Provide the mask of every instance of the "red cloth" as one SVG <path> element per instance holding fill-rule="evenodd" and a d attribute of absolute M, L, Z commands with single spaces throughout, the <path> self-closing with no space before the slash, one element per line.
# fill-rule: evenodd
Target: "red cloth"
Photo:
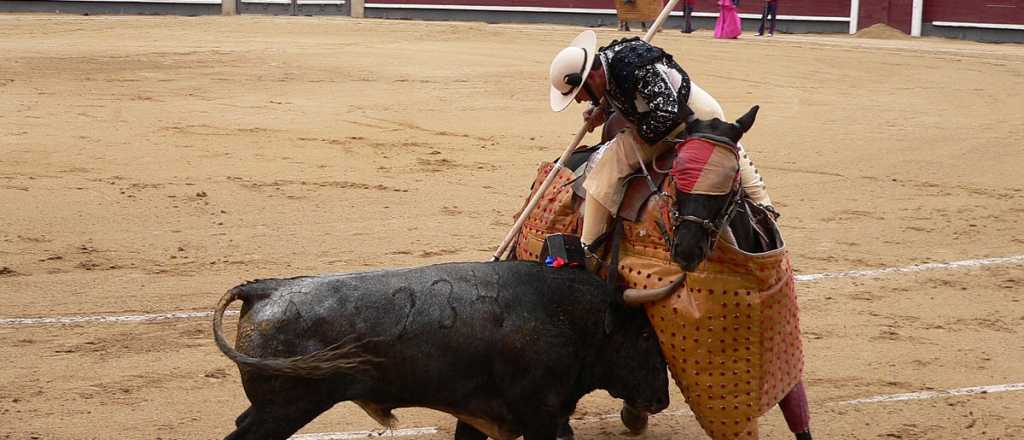
<path fill-rule="evenodd" d="M 716 22 L 714 37 L 721 39 L 734 39 L 739 37 L 742 33 L 741 19 L 738 14 L 735 4 L 730 0 L 719 0 L 719 16 Z"/>

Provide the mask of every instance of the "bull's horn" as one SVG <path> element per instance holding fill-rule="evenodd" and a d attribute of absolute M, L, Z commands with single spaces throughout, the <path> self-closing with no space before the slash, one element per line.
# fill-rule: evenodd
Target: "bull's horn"
<path fill-rule="evenodd" d="M 626 289 L 623 294 L 623 300 L 627 305 L 636 306 L 651 302 L 657 301 L 672 293 L 678 286 L 684 282 L 686 278 L 684 274 L 664 287 L 653 289 L 638 289 L 634 288 Z"/>

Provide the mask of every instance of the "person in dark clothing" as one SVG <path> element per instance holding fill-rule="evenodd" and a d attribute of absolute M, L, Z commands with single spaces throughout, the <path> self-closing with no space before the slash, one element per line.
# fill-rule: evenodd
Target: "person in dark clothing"
<path fill-rule="evenodd" d="M 766 23 L 770 18 L 769 31 L 769 36 L 774 36 L 776 26 L 777 10 L 777 4 L 778 0 L 765 0 L 765 3 L 757 36 L 763 36 Z"/>
<path fill-rule="evenodd" d="M 683 5 L 684 23 L 683 27 L 681 28 L 681 32 L 686 33 L 693 33 L 692 18 L 692 14 L 694 10 L 693 0 L 682 0 Z"/>

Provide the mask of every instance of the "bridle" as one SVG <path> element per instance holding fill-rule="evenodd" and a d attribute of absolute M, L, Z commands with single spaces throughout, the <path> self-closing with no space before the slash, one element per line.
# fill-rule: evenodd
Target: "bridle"
<path fill-rule="evenodd" d="M 685 222 L 698 223 L 708 234 L 708 238 L 703 245 L 705 258 L 710 255 L 716 244 L 722 230 L 729 224 L 736 213 L 740 205 L 741 193 L 740 189 L 734 189 L 728 194 L 729 198 L 727 203 L 716 218 L 712 220 L 705 219 L 690 215 L 680 215 L 677 208 L 673 208 L 670 214 L 674 231 L 674 235 L 678 237 L 678 232 L 679 226 Z"/>
<path fill-rule="evenodd" d="M 669 215 L 673 230 L 673 237 L 679 237 L 679 227 L 686 222 L 695 223 L 702 227 L 708 234 L 708 238 L 703 245 L 705 259 L 709 256 L 717 243 L 721 232 L 731 221 L 741 204 L 742 192 L 739 167 L 738 166 L 731 190 L 727 195 L 729 200 L 714 219 L 706 219 L 690 215 L 683 215 L 679 213 L 678 202 L 670 208 Z M 670 249 L 674 249 L 674 242 L 670 244 Z M 739 163 L 739 157 L 737 153 L 737 166 Z"/>
<path fill-rule="evenodd" d="M 668 192 L 664 191 L 657 193 L 661 206 L 661 216 L 655 222 L 669 248 L 670 254 L 680 263 L 675 255 L 675 241 L 679 234 L 679 227 L 686 222 L 698 223 L 709 235 L 703 246 L 705 260 L 711 254 L 722 230 L 730 223 L 742 203 L 743 192 L 740 177 L 739 165 L 734 177 L 732 187 L 726 195 L 728 200 L 715 219 L 705 219 L 690 215 L 681 215 L 678 208 L 679 192 L 676 193 L 676 204 L 668 203 L 672 198 Z M 655 289 L 643 289 L 631 288 L 624 291 L 623 298 L 627 305 L 638 305 L 656 301 L 673 292 L 679 286 L 686 282 L 687 274 L 685 271 L 680 277 L 666 286 Z M 671 235 L 664 225 L 666 221 L 671 224 L 672 230 Z M 736 159 L 739 164 L 739 154 Z M 667 213 L 668 219 L 664 217 Z"/>

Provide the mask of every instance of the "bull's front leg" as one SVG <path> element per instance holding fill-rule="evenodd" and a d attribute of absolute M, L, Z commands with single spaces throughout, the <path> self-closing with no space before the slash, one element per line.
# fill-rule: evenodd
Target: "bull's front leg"
<path fill-rule="evenodd" d="M 624 403 L 620 413 L 620 418 L 624 426 L 629 430 L 632 435 L 637 435 L 642 434 L 646 431 L 648 424 L 648 413 L 636 409 L 625 403 Z"/>
<path fill-rule="evenodd" d="M 569 417 L 565 417 L 560 421 L 559 426 L 557 433 L 557 440 L 575 440 L 574 432 L 569 422 Z"/>
<path fill-rule="evenodd" d="M 488 436 L 471 425 L 459 420 L 456 427 L 454 438 L 454 440 L 486 440 Z"/>
<path fill-rule="evenodd" d="M 534 420 L 529 423 L 524 434 L 524 440 L 556 440 L 559 429 L 560 422 L 560 418 L 556 417 L 544 418 L 540 420 Z"/>
<path fill-rule="evenodd" d="M 530 410 L 528 415 L 521 419 L 526 420 L 524 436 L 524 440 L 557 440 L 561 429 L 568 426 L 569 417 L 573 411 L 572 407 L 568 407 L 562 402 L 562 398 L 557 393 L 547 395 L 541 398 L 533 399 L 534 402 L 543 402 Z"/>

